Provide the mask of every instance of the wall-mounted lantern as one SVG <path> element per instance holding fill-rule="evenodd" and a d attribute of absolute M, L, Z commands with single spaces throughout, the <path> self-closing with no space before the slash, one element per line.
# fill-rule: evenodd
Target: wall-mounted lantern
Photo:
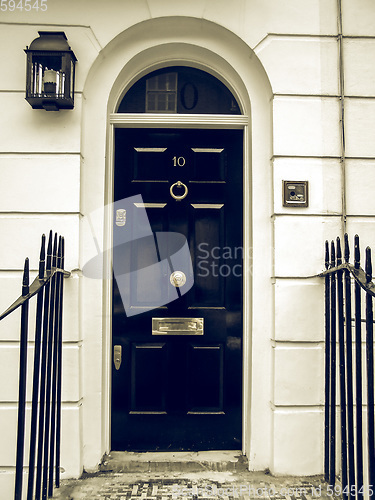
<path fill-rule="evenodd" d="M 26 99 L 33 109 L 44 109 L 48 111 L 56 111 L 60 109 L 73 109 L 74 105 L 74 91 L 75 67 L 76 57 L 68 44 L 66 36 L 64 32 L 53 32 L 39 31 L 39 37 L 34 40 L 25 50 L 27 57 L 26 88 Z"/>

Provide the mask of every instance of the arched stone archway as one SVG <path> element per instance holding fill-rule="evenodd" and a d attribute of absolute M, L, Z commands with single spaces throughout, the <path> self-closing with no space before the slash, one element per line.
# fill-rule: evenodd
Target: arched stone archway
<path fill-rule="evenodd" d="M 119 124 L 113 114 L 120 99 L 136 80 L 153 70 L 169 65 L 184 65 L 202 69 L 220 79 L 236 97 L 242 109 L 244 122 L 237 125 L 224 120 L 221 124 L 202 119 L 200 126 L 208 128 L 213 127 L 237 126 L 245 129 L 244 159 L 244 234 L 246 265 L 244 286 L 246 318 L 244 329 L 245 344 L 244 387 L 244 449 L 254 470 L 269 467 L 271 440 L 271 416 L 269 406 L 271 387 L 271 352 L 268 338 L 263 331 L 271 331 L 272 290 L 270 280 L 272 265 L 272 236 L 270 223 L 272 188 L 270 161 L 272 153 L 271 114 L 272 93 L 266 73 L 254 53 L 243 40 L 219 25 L 200 19 L 177 17 L 164 17 L 139 23 L 120 34 L 104 48 L 90 70 L 84 89 L 82 130 L 81 209 L 83 216 L 112 201 L 113 169 L 113 126 L 128 126 L 124 123 Z M 87 468 L 94 467 L 109 446 L 110 362 L 110 306 L 111 288 L 110 283 L 81 278 L 84 349 L 83 375 L 84 385 L 83 436 L 84 464 Z M 95 220 L 95 233 L 102 236 L 100 243 L 105 248 L 110 248 L 112 226 L 107 218 Z M 133 115 L 128 123 L 134 126 L 172 126 L 172 122 L 149 119 L 145 121 Z M 86 244 L 91 235 L 81 233 L 81 262 L 86 260 Z M 173 126 L 196 127 L 197 121 L 175 121 Z M 107 260 L 102 266 L 111 266 Z"/>

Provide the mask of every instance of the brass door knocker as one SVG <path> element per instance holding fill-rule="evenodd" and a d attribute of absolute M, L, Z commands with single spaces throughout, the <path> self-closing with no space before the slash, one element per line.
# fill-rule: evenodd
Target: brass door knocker
<path fill-rule="evenodd" d="M 188 192 L 188 189 L 186 185 L 180 181 L 178 181 L 170 186 L 170 193 L 173 198 L 178 201 L 183 199 L 187 196 Z M 178 195 L 174 194 L 173 189 L 175 186 L 179 187 L 183 187 L 185 191 L 184 192 L 182 195 Z"/>

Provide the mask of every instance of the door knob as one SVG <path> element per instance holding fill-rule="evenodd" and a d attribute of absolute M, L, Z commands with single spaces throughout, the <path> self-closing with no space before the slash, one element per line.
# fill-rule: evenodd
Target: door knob
<path fill-rule="evenodd" d="M 170 276 L 170 283 L 177 288 L 182 287 L 186 282 L 186 274 L 181 271 L 174 271 Z"/>

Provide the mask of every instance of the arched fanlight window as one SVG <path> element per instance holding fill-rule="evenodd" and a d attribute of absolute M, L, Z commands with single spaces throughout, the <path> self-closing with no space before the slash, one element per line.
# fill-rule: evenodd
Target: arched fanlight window
<path fill-rule="evenodd" d="M 127 91 L 118 108 L 117 113 L 171 113 L 194 114 L 242 114 L 235 98 L 225 85 L 216 78 L 204 71 L 193 68 L 176 66 L 164 68 L 150 73 L 139 80 Z"/>

